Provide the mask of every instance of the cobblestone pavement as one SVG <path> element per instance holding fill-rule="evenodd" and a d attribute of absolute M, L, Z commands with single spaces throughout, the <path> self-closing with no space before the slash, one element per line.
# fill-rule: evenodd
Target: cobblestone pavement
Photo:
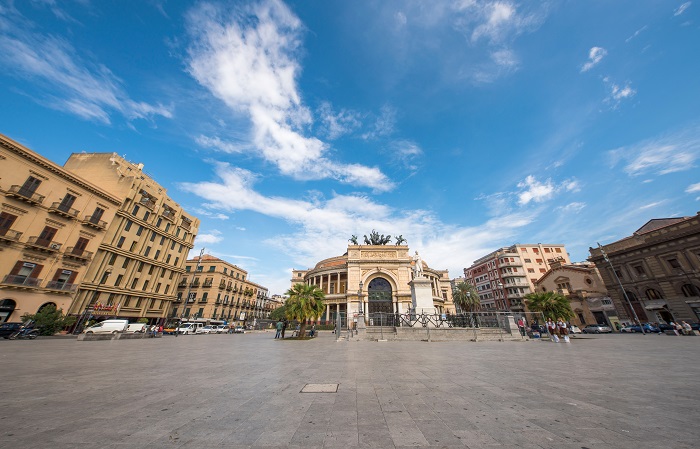
<path fill-rule="evenodd" d="M 329 331 L 310 341 L 273 340 L 273 332 L 238 335 L 206 335 L 137 340 L 80 342 L 70 338 L 50 338 L 31 341 L 0 341 L 0 448 L 179 448 L 364 447 L 393 448 L 427 446 L 456 448 L 509 447 L 538 448 L 700 448 L 698 414 L 700 407 L 700 337 L 610 335 L 579 337 L 570 344 L 543 342 L 337 342 Z M 335 393 L 300 393 L 305 384 L 340 384 Z"/>

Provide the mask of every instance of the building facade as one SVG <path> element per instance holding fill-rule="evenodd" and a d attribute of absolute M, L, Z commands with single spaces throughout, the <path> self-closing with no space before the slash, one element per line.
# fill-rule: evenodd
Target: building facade
<path fill-rule="evenodd" d="M 5 136 L 0 135 L 0 192 L 2 196 L 0 216 L 0 321 L 19 321 L 23 314 L 34 314 L 44 306 L 52 304 L 67 313 L 78 286 L 84 279 L 107 229 L 121 203 L 117 197 L 99 188 Z"/>
<path fill-rule="evenodd" d="M 169 197 L 166 190 L 143 171 L 143 164 L 131 163 L 115 153 L 74 153 L 63 166 L 68 171 L 90 182 L 98 185 L 121 202 L 108 223 L 102 240 L 75 296 L 70 313 L 86 318 L 115 317 L 133 319 L 146 318 L 152 324 L 164 321 L 177 293 L 177 286 L 185 270 L 185 264 L 198 230 L 199 220 L 185 211 Z"/>
<path fill-rule="evenodd" d="M 630 236 L 598 248 L 590 248 L 590 260 L 598 267 L 606 287 L 618 311 L 623 322 L 631 322 L 634 318 L 633 309 L 641 322 L 700 321 L 700 214 L 691 217 L 652 219 Z"/>
<path fill-rule="evenodd" d="M 210 255 L 201 255 L 186 261 L 185 274 L 178 285 L 176 299 L 169 314 L 172 318 L 201 319 L 227 322 L 242 325 L 255 323 L 259 319 L 266 319 L 275 307 L 275 303 L 269 300 L 268 289 L 249 280 L 247 271 L 235 265 Z"/>
<path fill-rule="evenodd" d="M 564 245 L 556 244 L 537 244 L 517 244 L 499 249 L 478 259 L 468 268 L 464 268 L 464 276 L 468 283 L 475 286 L 480 296 L 482 308 L 486 310 L 508 310 L 516 312 L 523 312 L 528 311 L 524 302 L 524 296 L 535 291 L 534 283 L 549 269 L 554 262 L 571 263 Z"/>
<path fill-rule="evenodd" d="M 373 313 L 408 313 L 412 307 L 412 300 L 409 282 L 413 279 L 413 259 L 409 253 L 408 245 L 349 245 L 345 254 L 318 262 L 314 268 L 305 270 L 293 270 L 291 284 L 302 283 L 318 286 L 325 294 L 326 311 L 319 320 L 325 322 L 334 320 L 337 315 L 352 317 L 362 313 L 367 317 L 369 325 Z M 452 299 L 452 290 L 447 270 L 437 270 L 430 268 L 423 260 L 423 276 L 431 281 L 433 301 L 436 313 L 454 313 L 455 309 Z"/>
<path fill-rule="evenodd" d="M 539 292 L 554 291 L 568 298 L 575 315 L 571 322 L 578 326 L 585 326 L 589 324 L 600 324 L 609 326 L 615 330 L 615 323 L 619 323 L 618 314 L 596 267 L 593 263 L 581 263 L 567 264 L 560 262 L 554 262 L 546 273 L 534 283 L 535 290 Z"/>

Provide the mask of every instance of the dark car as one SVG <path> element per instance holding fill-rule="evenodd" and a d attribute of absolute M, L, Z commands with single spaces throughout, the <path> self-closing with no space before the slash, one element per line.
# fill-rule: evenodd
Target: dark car
<path fill-rule="evenodd" d="M 674 327 L 668 324 L 662 323 L 661 322 L 658 326 L 658 328 L 660 332 L 664 332 L 668 330 L 670 331 L 674 331 L 675 329 Z"/>
<path fill-rule="evenodd" d="M 11 334 L 18 331 L 24 323 L 7 322 L 0 325 L 0 337 L 8 339 Z"/>
<path fill-rule="evenodd" d="M 582 331 L 584 334 L 593 333 L 597 334 L 602 333 L 610 333 L 613 331 L 612 330 L 609 326 L 597 324 L 590 324 L 583 328 Z"/>
<path fill-rule="evenodd" d="M 691 323 L 691 329 L 695 331 L 700 331 L 700 323 Z"/>

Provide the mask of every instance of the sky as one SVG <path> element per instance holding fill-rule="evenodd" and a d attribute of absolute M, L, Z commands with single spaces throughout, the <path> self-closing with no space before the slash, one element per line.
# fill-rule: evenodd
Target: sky
<path fill-rule="evenodd" d="M 623 0 L 611 1 L 411 0 L 186 1 L 0 0 L 0 132 L 61 165 L 74 152 L 115 152 L 144 166 L 176 202 L 202 220 L 192 257 L 203 249 L 248 271 L 250 280 L 269 288 L 269 294 L 282 294 L 290 287 L 291 270 L 313 267 L 319 260 L 344 254 L 351 235 L 400 234 L 431 268 L 446 269 L 454 279 L 477 258 L 514 243 L 564 243 L 573 262 L 587 259 L 589 247 L 626 237 L 652 218 L 696 215 L 700 206 L 700 1 Z"/>

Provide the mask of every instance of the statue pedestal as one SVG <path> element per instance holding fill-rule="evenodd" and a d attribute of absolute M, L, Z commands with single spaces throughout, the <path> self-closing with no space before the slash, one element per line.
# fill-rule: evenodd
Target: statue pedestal
<path fill-rule="evenodd" d="M 362 329 L 363 330 L 366 328 L 365 317 L 363 313 L 358 313 L 357 319 L 357 323 L 356 328 L 358 330 Z"/>
<path fill-rule="evenodd" d="M 436 312 L 433 302 L 432 288 L 430 279 L 419 277 L 409 282 L 411 290 L 412 303 L 413 313 L 418 315 L 423 314 L 434 315 Z"/>

